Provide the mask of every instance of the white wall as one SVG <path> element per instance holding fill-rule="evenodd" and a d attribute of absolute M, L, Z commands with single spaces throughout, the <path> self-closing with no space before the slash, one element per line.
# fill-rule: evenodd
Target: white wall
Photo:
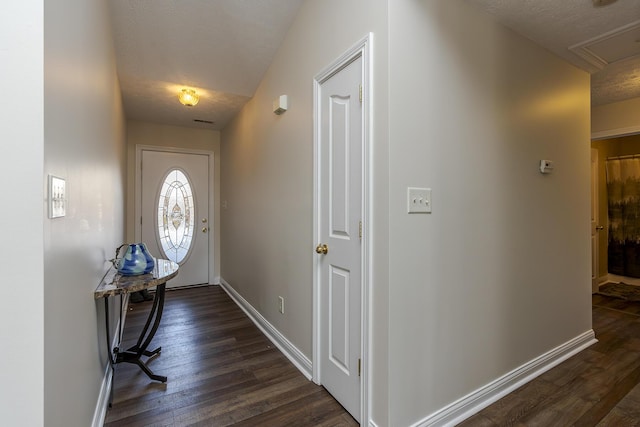
<path fill-rule="evenodd" d="M 5 214 L 3 232 L 6 244 L 0 245 L 0 265 L 2 269 L 2 295 L 0 299 L 0 342 L 2 346 L 0 369 L 0 419 L 4 425 L 38 426 L 43 424 L 43 387 L 44 346 L 42 221 L 43 207 L 43 37 L 43 2 L 34 0 L 4 3 L 0 19 L 0 90 L 6 100 L 0 103 L 0 129 L 2 152 L 0 163 L 4 178 L 2 210 Z"/>
<path fill-rule="evenodd" d="M 115 248 L 124 240 L 125 148 L 125 124 L 115 66 L 107 2 L 100 0 L 62 0 L 45 3 L 44 100 L 45 175 L 53 174 L 67 180 L 67 214 L 64 218 L 44 220 L 44 293 L 45 297 L 44 314 L 44 417 L 47 426 L 87 426 L 91 424 L 106 366 L 103 302 L 93 300 L 93 292 L 109 265 L 107 260 L 113 257 Z M 33 405 L 20 408 L 27 413 Z"/>
<path fill-rule="evenodd" d="M 407 426 L 542 354 L 591 329 L 589 222 L 589 76 L 521 37 L 500 26 L 462 0 L 435 1 L 397 0 L 389 1 L 390 30 L 390 281 L 389 289 L 390 345 L 390 426 Z M 432 187 L 432 215 L 406 215 L 406 186 Z M 542 176 L 538 170 L 539 159 L 554 159 L 556 167 L 552 175 Z"/>
<path fill-rule="evenodd" d="M 213 226 L 214 238 L 214 270 L 218 276 L 220 269 L 220 154 L 220 132 L 207 129 L 181 127 L 129 120 L 127 124 L 127 230 L 127 242 L 133 242 L 137 241 L 135 234 L 135 167 L 136 145 L 141 145 L 200 150 L 214 151 L 214 186 L 213 190 L 214 202 Z"/>
<path fill-rule="evenodd" d="M 628 100 L 597 106 L 592 109 L 592 138 L 597 139 L 622 136 L 640 133 L 640 98 L 633 98 Z"/>
<path fill-rule="evenodd" d="M 310 359 L 312 346 L 312 266 L 314 251 L 312 213 L 313 197 L 313 77 L 370 32 L 374 33 L 373 73 L 375 105 L 372 150 L 374 162 L 373 183 L 377 190 L 373 200 L 374 218 L 370 233 L 375 245 L 373 268 L 373 357 L 368 364 L 372 374 L 372 403 L 373 419 L 386 426 L 387 410 L 387 306 L 388 256 L 386 251 L 387 185 L 387 4 L 386 0 L 367 1 L 309 0 L 302 5 L 296 18 L 254 97 L 222 132 L 222 200 L 227 202 L 228 208 L 222 210 L 222 267 L 221 276 L 299 349 Z M 272 100 L 283 94 L 289 95 L 289 110 L 278 117 L 272 113 Z M 278 314 L 277 295 L 285 297 L 286 315 Z"/>

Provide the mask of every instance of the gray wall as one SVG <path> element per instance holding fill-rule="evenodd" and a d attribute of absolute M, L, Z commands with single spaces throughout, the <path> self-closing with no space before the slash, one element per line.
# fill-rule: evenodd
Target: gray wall
<path fill-rule="evenodd" d="M 589 227 L 589 76 L 506 29 L 461 0 L 442 2 L 406 0 L 365 4 L 306 1 L 253 100 L 222 133 L 222 200 L 228 200 L 228 209 L 222 211 L 222 276 L 307 356 L 311 350 L 312 200 L 312 77 L 365 33 L 374 32 L 374 179 L 372 356 L 372 420 L 379 426 L 405 426 L 415 422 L 527 362 L 591 329 Z M 421 186 L 433 188 L 433 214 L 425 216 L 406 216 L 406 187 Z M 271 113 L 271 99 L 288 93 L 292 108 L 279 118 Z M 539 159 L 556 160 L 556 171 L 547 177 L 538 172 Z M 288 311 L 285 317 L 277 314 L 277 295 L 286 296 Z"/>
<path fill-rule="evenodd" d="M 373 223 L 369 232 L 376 248 L 373 254 L 372 297 L 376 315 L 372 317 L 375 334 L 372 341 L 375 356 L 369 363 L 372 373 L 372 417 L 384 426 L 387 415 L 387 353 L 386 319 L 388 271 L 387 236 L 387 109 L 387 0 L 364 1 L 311 0 L 304 3 L 254 97 L 222 132 L 222 203 L 227 202 L 227 209 L 222 208 L 222 265 L 221 276 L 310 359 L 312 348 L 312 264 L 315 255 L 312 218 L 313 192 L 313 77 L 370 32 L 374 33 L 373 88 L 375 103 L 372 154 L 374 161 L 372 176 L 377 191 L 373 198 Z M 289 110 L 278 117 L 272 113 L 272 100 L 283 93 L 289 96 Z M 285 297 L 286 315 L 278 314 L 277 295 Z"/>
<path fill-rule="evenodd" d="M 640 132 L 640 114 L 637 113 L 640 109 L 640 97 L 613 103 L 593 107 L 591 129 L 593 138 L 617 137 L 624 135 L 636 134 Z"/>
<path fill-rule="evenodd" d="M 405 426 L 417 421 L 542 354 L 591 329 L 589 220 L 590 110 L 589 75 L 503 27 L 462 0 L 438 1 L 390 0 L 390 34 L 390 289 L 389 328 L 390 352 L 390 426 Z M 406 210 L 406 186 L 429 186 L 433 190 L 432 215 L 408 216 Z M 539 159 L 554 159 L 556 167 L 552 175 L 542 175 L 538 170 Z"/>
<path fill-rule="evenodd" d="M 93 292 L 109 265 L 108 259 L 114 257 L 114 249 L 124 240 L 124 202 L 126 169 L 125 124 L 115 66 L 107 2 L 100 0 L 62 0 L 54 2 L 45 2 L 44 105 L 45 175 L 53 174 L 67 180 L 67 216 L 62 218 L 44 221 L 44 417 L 47 426 L 86 426 L 91 425 L 107 362 L 102 301 L 93 302 Z M 20 409 L 26 413 L 32 405 L 28 404 Z"/>

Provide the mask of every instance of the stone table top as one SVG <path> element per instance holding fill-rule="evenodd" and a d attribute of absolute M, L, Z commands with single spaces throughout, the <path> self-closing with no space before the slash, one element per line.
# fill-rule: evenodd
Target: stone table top
<path fill-rule="evenodd" d="M 147 274 L 131 276 L 121 275 L 113 266 L 107 273 L 99 285 L 94 292 L 95 299 L 140 291 L 145 289 L 152 288 L 167 282 L 178 274 L 179 266 L 175 262 L 163 259 L 155 259 L 155 266 L 152 272 Z"/>

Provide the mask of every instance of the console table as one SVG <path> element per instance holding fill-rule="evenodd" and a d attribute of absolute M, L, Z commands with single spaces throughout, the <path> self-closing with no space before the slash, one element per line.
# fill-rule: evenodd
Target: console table
<path fill-rule="evenodd" d="M 147 350 L 157 330 L 161 319 L 164 303 L 166 282 L 177 275 L 179 267 L 177 263 L 162 259 L 155 259 L 155 267 L 151 273 L 137 276 L 127 276 L 119 274 L 115 268 L 110 269 L 94 292 L 94 299 L 104 298 L 107 348 L 110 349 L 111 343 L 109 323 L 109 297 L 128 294 L 150 288 L 156 287 L 155 297 L 145 325 L 141 331 L 136 345 L 123 351 L 119 347 L 121 343 L 123 324 L 123 297 L 121 300 L 119 317 L 120 317 L 117 345 L 109 351 L 108 357 L 112 368 L 111 373 L 113 379 L 115 364 L 120 363 L 130 363 L 138 365 L 152 380 L 167 382 L 167 377 L 154 374 L 142 359 L 142 356 L 152 357 L 160 354 L 161 346 L 151 351 Z"/>

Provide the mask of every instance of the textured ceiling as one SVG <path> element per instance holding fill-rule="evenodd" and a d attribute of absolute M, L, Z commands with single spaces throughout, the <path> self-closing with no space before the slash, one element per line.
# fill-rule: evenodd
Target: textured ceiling
<path fill-rule="evenodd" d="M 595 7 L 592 0 L 467 0 L 496 17 L 500 22 L 577 66 L 592 73 L 592 105 L 600 105 L 640 96 L 640 55 L 610 63 L 600 70 L 570 48 L 623 28 L 640 20 L 640 0 L 618 0 L 606 6 Z M 638 51 L 640 37 L 627 40 L 629 50 Z M 615 49 L 616 42 L 607 49 Z M 625 42 L 621 37 L 618 45 Z"/>
<path fill-rule="evenodd" d="M 128 118 L 176 125 L 221 129 L 253 95 L 286 33 L 302 1 L 297 0 L 110 0 L 118 73 L 122 90 L 124 107 Z M 194 88 L 200 94 L 200 101 L 195 107 L 184 107 L 177 101 L 177 95 L 182 87 Z M 194 122 L 193 119 L 213 121 L 213 125 Z"/>
<path fill-rule="evenodd" d="M 303 0 L 109 0 L 112 16 L 117 66 L 127 118 L 183 126 L 222 129 L 253 95 L 294 18 Z M 585 60 L 582 44 L 602 55 L 617 49 L 624 42 L 624 52 L 640 52 L 640 35 L 628 33 L 619 39 L 609 39 L 597 45 L 588 44 L 608 33 L 637 23 L 640 33 L 640 0 L 618 0 L 607 6 L 595 7 L 592 0 L 466 0 L 496 17 L 498 21 L 592 74 L 592 105 L 600 105 L 640 96 L 640 55 L 624 58 L 600 68 L 593 61 Z M 177 95 L 182 87 L 195 88 L 201 96 L 199 104 L 193 107 L 183 107 L 177 100 Z M 195 120 L 213 121 L 209 125 Z"/>

